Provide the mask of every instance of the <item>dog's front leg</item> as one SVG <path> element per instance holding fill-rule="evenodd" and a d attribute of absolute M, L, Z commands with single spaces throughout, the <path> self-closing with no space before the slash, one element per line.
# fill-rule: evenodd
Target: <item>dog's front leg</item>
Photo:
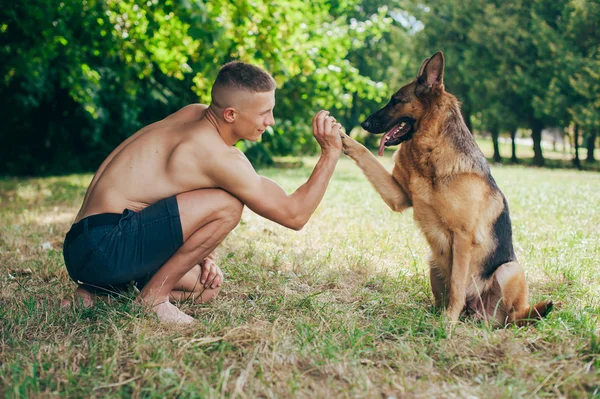
<path fill-rule="evenodd" d="M 401 212 L 412 205 L 410 199 L 398 183 L 393 177 L 366 147 L 356 141 L 345 134 L 341 134 L 345 154 L 355 161 L 357 165 L 363 172 L 369 181 L 380 195 L 386 204 L 393 210 L 397 212 Z"/>
<path fill-rule="evenodd" d="M 455 233 L 453 238 L 452 251 L 452 267 L 450 280 L 449 301 L 447 313 L 448 318 L 453 322 L 457 322 L 460 315 L 466 304 L 466 295 L 469 273 L 469 266 L 471 257 L 472 245 L 472 241 L 467 235 L 459 233 Z"/>

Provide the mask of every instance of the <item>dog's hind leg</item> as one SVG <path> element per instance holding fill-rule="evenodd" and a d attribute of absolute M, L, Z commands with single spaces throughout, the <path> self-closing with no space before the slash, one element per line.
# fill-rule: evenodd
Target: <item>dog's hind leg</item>
<path fill-rule="evenodd" d="M 348 136 L 343 133 L 342 137 L 344 148 L 344 153 L 354 160 L 357 165 L 363 172 L 366 177 L 388 206 L 393 210 L 397 212 L 401 212 L 412 205 L 410 199 L 398 183 L 393 177 L 368 149 Z"/>
<path fill-rule="evenodd" d="M 523 269 L 517 261 L 513 261 L 502 265 L 494 272 L 493 278 L 496 279 L 501 290 L 505 306 L 508 312 L 508 322 L 513 323 L 520 326 L 532 323 L 544 317 L 549 313 L 553 306 L 552 300 L 547 302 L 543 301 L 533 306 L 529 306 L 528 289 Z"/>

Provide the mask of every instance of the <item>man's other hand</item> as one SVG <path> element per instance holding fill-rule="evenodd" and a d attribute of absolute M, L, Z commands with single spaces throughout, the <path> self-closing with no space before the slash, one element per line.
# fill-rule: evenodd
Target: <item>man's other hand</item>
<path fill-rule="evenodd" d="M 329 111 L 321 110 L 315 116 L 312 121 L 313 135 L 321 147 L 323 153 L 327 153 L 338 156 L 341 154 L 342 146 L 340 135 L 341 124 L 337 122 L 335 118 L 329 115 Z"/>
<path fill-rule="evenodd" d="M 224 280 L 222 272 L 215 262 L 209 258 L 207 258 L 200 263 L 201 270 L 200 281 L 202 285 L 206 288 L 216 288 L 221 287 Z"/>

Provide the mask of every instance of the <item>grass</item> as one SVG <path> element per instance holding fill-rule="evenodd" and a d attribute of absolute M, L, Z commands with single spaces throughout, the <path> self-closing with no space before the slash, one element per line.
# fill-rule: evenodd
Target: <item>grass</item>
<path fill-rule="evenodd" d="M 100 302 L 91 309 L 60 310 L 57 303 L 74 289 L 62 262 L 62 239 L 83 198 L 90 175 L 0 180 L 0 393 L 7 397 L 167 397 L 230 398 L 431 397 L 600 397 L 600 286 L 600 173 L 495 165 L 492 170 L 510 205 L 517 254 L 527 272 L 532 300 L 552 299 L 561 306 L 534 327 L 491 330 L 466 319 L 451 331 L 434 309 L 428 279 L 426 242 L 412 220 L 412 210 L 399 215 L 389 210 L 350 160 L 342 157 L 323 202 L 302 232 L 289 231 L 246 210 L 241 223 L 219 249 L 219 261 L 226 275 L 226 285 L 216 301 L 205 305 L 182 304 L 182 309 L 200 320 L 195 327 L 171 327 L 159 324 L 153 317 L 141 313 L 127 298 L 108 304 Z M 305 167 L 293 169 L 268 169 L 261 171 L 291 192 L 306 180 L 316 159 L 304 158 Z M 381 160 L 391 167 L 390 153 Z"/>

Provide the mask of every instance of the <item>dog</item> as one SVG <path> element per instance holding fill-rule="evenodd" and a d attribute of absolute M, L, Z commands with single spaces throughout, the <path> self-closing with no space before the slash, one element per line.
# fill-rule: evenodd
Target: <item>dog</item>
<path fill-rule="evenodd" d="M 444 90 L 444 59 L 442 52 L 437 52 L 422 64 L 415 79 L 398 90 L 384 107 L 371 115 L 362 124 L 363 129 L 373 134 L 385 133 L 381 138 L 379 152 L 380 157 L 385 147 L 401 144 L 394 154 L 393 172 L 389 173 L 366 147 L 342 133 L 343 152 L 352 158 L 389 207 L 398 213 L 413 206 L 414 219 L 425 236 L 431 249 L 430 266 L 430 279 L 436 307 L 446 308 L 446 316 L 452 322 L 457 322 L 462 313 L 503 325 L 513 324 L 524 325 L 545 317 L 554 305 L 549 301 L 530 306 L 524 272 L 516 257 L 512 241 L 512 229 L 507 201 L 493 178 L 487 161 L 464 122 L 457 98 Z"/>

